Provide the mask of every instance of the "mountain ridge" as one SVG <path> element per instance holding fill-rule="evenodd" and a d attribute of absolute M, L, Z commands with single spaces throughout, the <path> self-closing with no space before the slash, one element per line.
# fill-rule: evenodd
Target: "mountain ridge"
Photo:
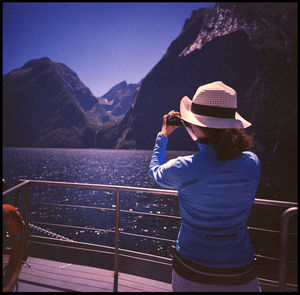
<path fill-rule="evenodd" d="M 3 75 L 3 145 L 8 146 L 31 147 L 60 147 L 85 148 L 94 147 L 94 137 L 98 128 L 106 122 L 120 120 L 123 116 L 124 106 L 116 116 L 111 116 L 104 107 L 79 78 L 77 74 L 64 64 L 51 61 L 47 56 L 42 58 L 28 61 L 20 68 Z M 127 104 L 131 103 L 130 99 L 133 99 L 134 91 L 131 83 L 130 86 L 132 91 L 128 92 L 127 82 L 125 87 L 119 89 L 119 96 L 130 95 Z M 120 102 L 118 95 L 116 95 L 110 99 L 117 107 Z"/>

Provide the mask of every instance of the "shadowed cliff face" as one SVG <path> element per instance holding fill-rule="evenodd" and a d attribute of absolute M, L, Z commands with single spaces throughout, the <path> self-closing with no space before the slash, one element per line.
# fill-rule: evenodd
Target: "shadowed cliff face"
<path fill-rule="evenodd" d="M 186 95 L 191 99 L 199 86 L 208 83 L 219 80 L 235 89 L 238 95 L 238 112 L 253 124 L 247 131 L 254 134 L 255 144 L 254 150 L 261 159 L 264 183 L 270 183 L 259 191 L 264 194 L 275 195 L 286 193 L 295 195 L 297 174 L 296 164 L 297 160 L 297 65 L 297 20 L 295 3 L 258 3 L 220 3 L 212 7 L 195 11 L 185 24 L 181 34 L 174 40 L 161 60 L 143 80 L 132 107 L 121 122 L 114 127 L 115 131 L 110 138 L 110 148 L 125 148 L 152 149 L 156 135 L 161 127 L 163 115 L 172 109 L 179 110 L 180 99 Z M 196 146 L 181 127 L 170 137 L 168 149 L 189 150 L 197 150 Z M 97 141 L 100 149 L 105 142 L 101 137 L 105 133 L 100 131 Z M 275 185 L 279 180 L 281 187 Z"/>
<path fill-rule="evenodd" d="M 63 64 L 53 62 L 47 57 L 27 62 L 23 67 L 10 72 L 3 77 L 3 142 L 4 146 L 36 147 L 72 147 L 83 148 L 92 146 L 95 132 L 93 127 L 86 115 L 85 111 L 89 110 L 97 103 L 97 99 L 93 96 L 89 89 L 81 82 L 76 74 Z"/>
<path fill-rule="evenodd" d="M 137 84 L 119 83 L 118 92 L 108 91 L 111 110 L 106 109 L 107 104 L 102 104 L 80 80 L 76 73 L 61 63 L 54 63 L 48 58 L 42 58 L 27 62 L 22 68 L 11 71 L 3 77 L 3 140 L 4 146 L 36 147 L 64 147 L 85 148 L 94 147 L 96 131 L 102 124 L 111 121 L 120 120 L 128 109 L 136 91 Z"/>
<path fill-rule="evenodd" d="M 91 131 L 87 123 L 84 113 L 70 93 L 62 80 L 56 71 L 56 66 L 47 58 L 31 61 L 25 64 L 21 69 L 15 70 L 7 74 L 3 78 L 3 140 L 4 146 L 11 146 L 32 147 L 36 146 L 43 147 L 77 147 L 75 146 L 85 147 L 82 138 L 86 136 L 83 134 Z"/>
<path fill-rule="evenodd" d="M 261 123 L 263 118 L 272 118 L 274 113 L 281 109 L 282 96 L 288 96 L 291 102 L 295 102 L 296 64 L 296 19 L 295 8 L 293 4 L 279 3 L 262 4 L 228 3 L 220 4 L 213 7 L 194 11 L 191 18 L 186 21 L 182 32 L 178 38 L 172 42 L 165 55 L 161 60 L 143 80 L 134 106 L 121 123 L 134 130 L 132 135 L 136 142 L 137 148 L 152 148 L 153 138 L 161 124 L 161 116 L 171 109 L 178 109 L 181 98 L 186 95 L 192 98 L 197 88 L 201 85 L 215 81 L 220 80 L 234 88 L 238 94 L 238 108 L 240 113 L 256 125 Z M 176 142 L 175 148 L 181 149 L 187 145 Z M 273 110 L 266 108 L 267 103 Z M 274 128 L 274 123 L 268 126 Z M 146 138 L 143 134 L 149 134 Z M 261 141 L 265 140 L 263 135 Z"/>

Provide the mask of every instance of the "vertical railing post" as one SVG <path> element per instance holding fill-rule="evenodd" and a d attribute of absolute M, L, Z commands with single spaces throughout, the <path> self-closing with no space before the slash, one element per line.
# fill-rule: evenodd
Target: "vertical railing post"
<path fill-rule="evenodd" d="M 29 254 L 29 248 L 28 244 L 29 236 L 29 201 L 30 203 L 29 196 L 29 185 L 30 183 L 28 182 L 25 187 L 25 244 L 24 255 L 24 259 L 28 259 L 27 258 Z"/>
<path fill-rule="evenodd" d="M 3 193 L 6 189 L 6 183 L 5 179 L 2 179 L 2 191 Z M 4 196 L 2 196 L 2 204 L 5 204 L 6 202 L 6 197 Z"/>
<path fill-rule="evenodd" d="M 286 287 L 287 267 L 287 252 L 288 232 L 289 218 L 297 213 L 298 209 L 297 207 L 292 207 L 284 211 L 281 218 L 281 229 L 280 250 L 280 255 L 279 276 L 279 280 L 278 278 L 279 286 L 279 291 L 280 291 L 284 292 Z"/>
<path fill-rule="evenodd" d="M 14 207 L 16 207 L 19 211 L 19 190 L 18 188 L 15 192 L 14 197 Z M 21 183 L 21 181 L 19 181 L 15 184 L 17 185 Z"/>
<path fill-rule="evenodd" d="M 115 234 L 115 247 L 114 266 L 114 281 L 113 292 L 118 292 L 118 275 L 119 275 L 118 271 L 118 267 L 119 249 L 119 225 L 120 207 L 120 190 L 118 187 L 116 190 L 116 207 Z"/>
<path fill-rule="evenodd" d="M 28 233 L 29 227 L 29 183 L 27 183 L 25 187 L 25 227 L 26 233 Z"/>

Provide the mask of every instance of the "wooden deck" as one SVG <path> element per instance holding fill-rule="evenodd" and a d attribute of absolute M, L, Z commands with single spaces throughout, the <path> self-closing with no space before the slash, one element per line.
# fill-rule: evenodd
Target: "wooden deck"
<path fill-rule="evenodd" d="M 88 266 L 86 266 L 33 257 L 28 257 L 27 262 L 22 267 L 18 282 L 18 292 L 113 292 L 114 271 Z M 170 283 L 163 282 L 135 275 L 128 274 L 120 272 L 118 282 L 118 292 L 172 292 L 172 288 Z M 277 292 L 276 282 L 259 278 L 262 292 Z M 297 286 L 288 284 L 287 292 L 298 292 Z M 8 263 L 8 254 L 3 255 L 3 267 Z"/>
<path fill-rule="evenodd" d="M 18 287 L 18 292 L 93 292 L 113 292 L 113 282 L 114 272 L 107 270 L 98 268 L 48 260 L 45 259 L 29 257 L 26 264 L 23 265 L 22 270 L 19 276 Z M 118 286 L 118 292 L 171 292 L 172 290 L 171 284 L 123 273 L 119 273 Z M 8 260 L 4 259 L 3 263 L 6 264 Z"/>

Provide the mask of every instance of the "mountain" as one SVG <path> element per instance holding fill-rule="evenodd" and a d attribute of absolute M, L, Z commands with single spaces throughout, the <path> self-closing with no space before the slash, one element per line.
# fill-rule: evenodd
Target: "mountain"
<path fill-rule="evenodd" d="M 48 57 L 28 61 L 24 66 L 3 76 L 3 140 L 4 146 L 34 147 L 62 147 L 85 148 L 94 147 L 95 135 L 99 127 L 105 123 L 119 121 L 128 110 L 137 92 L 138 84 L 128 84 L 125 80 L 111 88 L 103 97 L 96 98 L 82 82 L 75 72 L 62 63 L 52 62 Z"/>
<path fill-rule="evenodd" d="M 103 108 L 108 115 L 104 118 L 102 123 L 105 123 L 115 121 L 120 121 L 124 116 L 129 109 L 131 104 L 133 101 L 137 93 L 137 90 L 140 84 L 138 82 L 137 84 L 133 83 L 128 84 L 125 80 L 116 85 L 111 88 L 107 93 L 102 96 L 98 98 L 98 104 L 93 107 L 96 108 L 99 106 L 102 106 L 101 112 L 103 113 Z M 93 115 L 91 112 L 89 116 Z M 98 110 L 93 110 L 96 112 Z"/>
<path fill-rule="evenodd" d="M 297 199 L 297 193 L 297 62 L 297 3 L 289 2 L 226 2 L 216 4 L 212 7 L 195 10 L 185 23 L 181 33 L 170 45 L 166 53 L 142 81 L 132 106 L 120 122 L 101 128 L 97 135 L 97 148 L 121 148 L 152 149 L 156 135 L 161 127 L 163 115 L 173 109 L 178 110 L 181 98 L 186 95 L 191 99 L 199 86 L 214 81 L 221 81 L 238 91 L 238 113 L 254 124 L 246 130 L 254 135 L 255 143 L 254 150 L 258 155 L 262 163 L 262 185 L 258 192 L 265 196 L 269 194 L 272 198 Z M 167 149 L 190 150 L 197 150 L 196 146 L 186 134 L 184 128 L 180 128 L 172 134 Z"/>
<path fill-rule="evenodd" d="M 135 84 L 135 83 L 126 84 L 128 83 L 125 81 L 123 81 L 113 87 L 105 94 L 101 97 L 100 96 L 100 101 L 104 102 L 103 103 L 103 106 L 106 111 L 110 112 L 112 116 L 117 117 L 124 116 L 129 109 L 137 93 L 138 88 L 140 85 L 140 83 Z"/>
<path fill-rule="evenodd" d="M 75 73 L 66 66 L 60 63 L 55 63 L 46 57 L 27 62 L 24 66 L 19 69 L 14 70 L 3 76 L 3 145 L 8 146 L 31 147 L 71 147 L 82 148 L 89 147 L 93 144 L 95 131 L 93 126 L 86 115 L 86 111 L 90 110 L 98 102 L 87 87 L 83 84 Z"/>

